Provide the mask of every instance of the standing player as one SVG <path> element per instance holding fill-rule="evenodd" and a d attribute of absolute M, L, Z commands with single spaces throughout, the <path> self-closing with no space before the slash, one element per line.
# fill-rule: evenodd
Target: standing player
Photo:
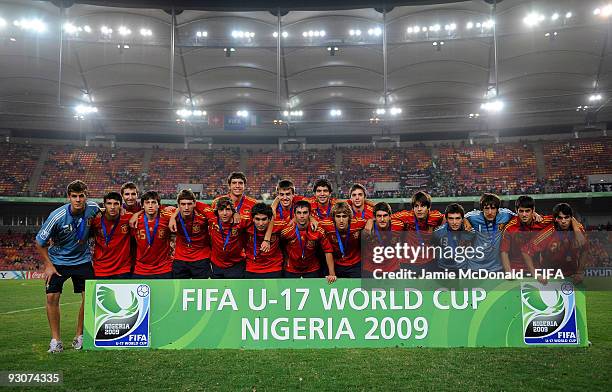
<path fill-rule="evenodd" d="M 142 207 L 139 201 L 138 194 L 138 187 L 132 182 L 125 182 L 121 187 L 120 191 L 124 202 L 122 206 L 125 211 L 132 213 L 136 213 L 141 211 Z"/>
<path fill-rule="evenodd" d="M 103 202 L 105 211 L 94 218 L 91 225 L 91 230 L 94 235 L 94 242 L 93 265 L 96 278 L 111 279 L 127 279 L 131 278 L 132 258 L 130 248 L 131 235 L 130 234 L 129 221 L 132 215 L 131 213 L 121 214 L 121 203 L 122 199 L 120 194 L 116 192 L 109 192 L 103 198 Z"/>
<path fill-rule="evenodd" d="M 251 209 L 257 201 L 255 199 L 245 195 L 245 191 L 247 180 L 243 172 L 233 172 L 228 176 L 227 180 L 229 191 L 227 195 L 218 197 L 212 201 L 212 208 L 214 209 L 218 200 L 222 197 L 229 197 L 235 209 L 241 216 L 249 218 Z"/>
<path fill-rule="evenodd" d="M 393 214 L 392 218 L 396 221 L 399 221 L 404 231 L 409 231 L 407 239 L 408 243 L 414 247 L 422 247 L 423 251 L 415 260 L 408 264 L 403 264 L 401 268 L 419 271 L 423 269 L 430 271 L 434 271 L 438 270 L 437 264 L 434 260 L 435 253 L 427 251 L 433 231 L 444 223 L 444 215 L 437 210 L 431 210 L 432 198 L 428 193 L 421 191 L 417 191 L 412 197 L 411 203 L 412 207 L 412 211 L 403 211 Z"/>
<path fill-rule="evenodd" d="M 522 246 L 530 242 L 537 233 L 549 225 L 553 222 L 552 216 L 544 216 L 540 222 L 536 222 L 535 215 L 535 200 L 529 196 L 523 195 L 518 197 L 515 203 L 515 210 L 517 215 L 512 218 L 504 228 L 500 246 L 500 255 L 503 267 L 506 272 L 510 272 L 514 270 L 519 271 L 526 268 L 530 273 L 534 274 L 534 266 L 525 264 L 521 251 Z"/>
<path fill-rule="evenodd" d="M 358 217 L 365 220 L 374 218 L 374 214 L 373 207 L 368 203 L 366 190 L 364 186 L 356 182 L 350 189 L 350 199 L 347 201 L 352 208 L 353 213 L 353 217 Z"/>
<path fill-rule="evenodd" d="M 501 233 L 504 227 L 512 218 L 514 214 L 510 210 L 503 208 L 500 209 L 501 200 L 497 195 L 489 193 L 484 193 L 480 199 L 480 206 L 481 210 L 475 210 L 468 212 L 465 216 L 476 232 L 475 247 L 482 247 L 483 252 L 480 257 L 469 258 L 467 268 L 473 270 L 483 269 L 492 272 L 497 272 L 503 269 L 500 257 L 500 247 Z"/>
<path fill-rule="evenodd" d="M 324 231 L 334 250 L 334 258 L 335 270 L 337 277 L 356 278 L 361 278 L 361 242 L 360 244 L 361 233 L 365 226 L 366 222 L 360 218 L 352 218 L 352 211 L 350 206 L 345 202 L 338 202 L 331 209 L 330 213 L 331 219 L 325 219 L 320 221 L 319 225 Z"/>
<path fill-rule="evenodd" d="M 278 182 L 276 189 L 277 196 L 272 204 L 272 208 L 274 213 L 274 220 L 289 222 L 294 218 L 294 204 L 303 199 L 303 197 L 295 194 L 295 187 L 292 181 L 284 179 Z"/>
<path fill-rule="evenodd" d="M 149 191 L 142 194 L 141 201 L 144 211 L 137 219 L 136 228 L 131 231 L 136 240 L 136 255 L 133 278 L 152 279 L 172 279 L 171 233 L 168 227 L 171 212 L 166 210 L 160 210 L 160 206 L 161 200 L 159 194 L 155 191 Z"/>
<path fill-rule="evenodd" d="M 245 246 L 246 260 L 245 277 L 250 278 L 282 278 L 283 256 L 280 247 L 280 237 L 282 229 L 286 226 L 284 222 L 280 221 L 273 221 L 273 217 L 272 208 L 264 203 L 257 203 L 251 208 L 252 223 L 246 229 L 244 233 L 245 237 Z M 261 243 L 268 242 L 269 246 L 269 250 L 265 252 L 261 252 Z M 269 225 L 272 225 L 271 236 L 266 240 L 266 234 L 269 230 Z"/>
<path fill-rule="evenodd" d="M 325 220 L 331 220 L 331 212 L 332 206 L 336 203 L 336 199 L 331 197 L 333 190 L 331 183 L 326 179 L 319 179 L 314 183 L 313 189 L 314 197 L 306 199 L 311 203 L 312 212 L 311 216 L 318 221 Z"/>
<path fill-rule="evenodd" d="M 213 214 L 212 209 L 207 205 L 203 203 L 201 208 L 205 208 L 204 214 L 196 210 L 196 198 L 194 194 L 191 190 L 181 190 L 177 196 L 178 212 L 176 219 L 178 222 L 176 236 L 175 255 L 173 265 L 173 278 L 199 278 L 206 279 L 210 277 L 211 271 L 210 254 L 211 256 L 210 239 L 208 231 L 208 225 L 209 223 L 206 212 L 210 218 Z"/>
<path fill-rule="evenodd" d="M 312 230 L 310 224 L 311 204 L 304 200 L 301 200 L 295 203 L 294 211 L 295 217 L 295 222 L 288 225 L 282 232 L 282 237 L 286 240 L 285 247 L 285 265 L 284 276 L 288 278 L 316 278 L 321 276 L 321 262 L 316 254 L 319 247 L 325 255 L 326 263 L 329 271 L 326 277 L 329 283 L 333 283 L 336 279 L 333 255 L 333 249 L 323 230 L 319 228 Z"/>
<path fill-rule="evenodd" d="M 36 248 L 44 263 L 45 267 L 44 273 L 46 281 L 46 308 L 51 334 L 51 339 L 48 352 L 52 353 L 63 352 L 63 346 L 60 334 L 60 298 L 64 283 L 67 279 L 72 278 L 74 293 L 81 293 L 82 300 L 76 327 L 76 336 L 73 341 L 73 347 L 78 350 L 82 349 L 85 280 L 93 278 L 94 274 L 91 262 L 91 254 L 87 240 L 89 232 L 91 219 L 100 211 L 95 203 L 87 201 L 87 185 L 81 181 L 77 180 L 70 183 L 67 188 L 67 195 L 69 203 L 58 208 L 52 212 L 42 226 L 36 237 Z M 53 245 L 48 247 L 51 240 Z"/>
<path fill-rule="evenodd" d="M 539 264 L 541 268 L 561 270 L 565 278 L 569 277 L 577 284 L 583 281 L 584 258 L 587 254 L 584 250 L 586 239 L 584 228 L 573 216 L 573 211 L 570 205 L 566 203 L 558 203 L 553 209 L 554 222 L 545 228 L 527 244 L 523 248 L 522 253 L 527 265 L 534 265 L 533 257 L 540 253 Z M 538 277 L 539 281 L 546 284 L 547 280 L 543 277 Z"/>
<path fill-rule="evenodd" d="M 456 203 L 452 203 L 447 206 L 445 210 L 445 223 L 434 231 L 432 241 L 433 245 L 445 248 L 450 247 L 453 252 L 447 252 L 443 249 L 436 257 L 436 261 L 440 270 L 455 271 L 466 268 L 467 264 L 467 257 L 465 253 L 466 247 L 472 247 L 476 236 L 474 229 L 466 229 L 464 225 L 465 212 L 462 206 Z"/>

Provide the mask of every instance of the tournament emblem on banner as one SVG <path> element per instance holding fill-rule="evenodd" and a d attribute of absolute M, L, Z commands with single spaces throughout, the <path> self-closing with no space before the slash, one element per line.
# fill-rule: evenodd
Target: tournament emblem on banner
<path fill-rule="evenodd" d="M 537 283 L 521 283 L 521 295 L 524 338 L 525 344 L 543 345 L 559 345 L 570 344 L 574 345 L 580 343 L 576 318 L 576 305 L 574 287 L 569 281 L 544 285 Z"/>
<path fill-rule="evenodd" d="M 95 333 L 94 346 L 99 347 L 149 347 L 150 287 L 144 284 L 97 284 L 95 292 Z"/>

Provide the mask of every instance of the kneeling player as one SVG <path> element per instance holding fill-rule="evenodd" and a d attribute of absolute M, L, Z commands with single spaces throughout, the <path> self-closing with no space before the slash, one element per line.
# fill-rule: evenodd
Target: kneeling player
<path fill-rule="evenodd" d="M 283 222 L 272 220 L 273 215 L 272 208 L 264 203 L 256 203 L 251 210 L 252 220 L 253 224 L 246 228 L 245 233 L 246 238 L 245 245 L 246 260 L 245 277 L 250 278 L 278 278 L 282 277 L 282 270 L 283 258 L 280 246 L 280 238 L 281 232 L 285 225 Z M 260 249 L 263 242 L 268 242 L 270 249 L 264 252 Z M 270 238 L 266 239 L 266 234 L 269 230 L 269 225 L 273 225 Z"/>
<path fill-rule="evenodd" d="M 447 222 L 434 231 L 432 242 L 434 246 L 443 247 L 436 257 L 437 264 L 440 269 L 454 271 L 467 268 L 467 262 L 469 255 L 465 255 L 467 247 L 472 247 L 477 233 L 472 229 L 466 229 L 464 225 L 464 219 L 465 213 L 463 207 L 455 202 L 447 206 L 444 215 Z"/>

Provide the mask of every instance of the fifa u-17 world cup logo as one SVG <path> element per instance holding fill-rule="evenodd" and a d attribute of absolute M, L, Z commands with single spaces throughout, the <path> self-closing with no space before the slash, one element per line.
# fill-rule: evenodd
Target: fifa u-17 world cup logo
<path fill-rule="evenodd" d="M 524 343 L 531 345 L 553 345 L 576 344 L 580 343 L 577 327 L 576 317 L 575 294 L 573 285 L 568 282 L 549 283 L 545 285 L 535 282 L 521 284 L 521 294 Z"/>
<path fill-rule="evenodd" d="M 150 299 L 150 286 L 143 284 L 97 284 L 96 289 L 96 295 L 94 341 L 95 347 L 149 347 L 149 321 Z"/>

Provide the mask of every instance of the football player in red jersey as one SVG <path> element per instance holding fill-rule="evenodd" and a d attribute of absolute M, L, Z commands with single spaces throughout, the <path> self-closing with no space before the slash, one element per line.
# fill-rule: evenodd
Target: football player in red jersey
<path fill-rule="evenodd" d="M 120 192 L 123 199 L 123 203 L 122 208 L 126 211 L 131 213 L 135 213 L 141 211 L 142 207 L 139 201 L 138 194 L 138 189 L 137 185 L 132 182 L 125 182 L 121 187 Z"/>
<path fill-rule="evenodd" d="M 243 172 L 232 172 L 227 179 L 229 194 L 215 198 L 212 203 L 212 209 L 216 208 L 216 204 L 220 197 L 229 197 L 232 202 L 235 209 L 242 217 L 250 218 L 250 211 L 252 207 L 257 201 L 253 198 L 245 195 L 245 191 L 247 180 Z"/>
<path fill-rule="evenodd" d="M 573 216 L 573 211 L 570 205 L 566 203 L 559 203 L 553 207 L 554 222 L 541 231 L 528 243 L 521 248 L 526 265 L 534 265 L 533 257 L 539 253 L 539 265 L 545 269 L 555 269 L 560 270 L 565 278 L 571 278 L 577 284 L 583 281 L 584 257 L 588 255 L 584 250 L 586 239 L 584 228 Z M 538 280 L 542 283 L 547 284 L 547 278 L 539 276 Z"/>
<path fill-rule="evenodd" d="M 133 214 L 129 213 L 121 214 L 121 206 L 122 198 L 120 194 L 116 192 L 109 192 L 103 198 L 103 202 L 105 210 L 94 218 L 91 224 L 91 232 L 94 237 L 93 265 L 96 278 L 111 279 L 127 279 L 131 277 L 132 259 L 130 248 L 130 242 L 131 238 L 129 224 L 129 220 Z"/>
<path fill-rule="evenodd" d="M 283 257 L 280 245 L 280 241 L 281 233 L 286 225 L 284 221 L 273 221 L 273 217 L 272 208 L 264 203 L 256 203 L 251 210 L 252 223 L 244 230 L 246 259 L 245 278 L 282 278 Z M 269 246 L 269 250 L 264 253 L 261 249 L 262 242 L 268 242 Z M 270 226 L 272 226 L 272 231 L 269 239 L 265 238 Z"/>
<path fill-rule="evenodd" d="M 210 277 L 211 271 L 210 256 L 211 252 L 210 245 L 210 239 L 208 231 L 208 219 L 206 215 L 196 210 L 196 198 L 193 192 L 185 189 L 180 191 L 177 197 L 178 213 L 175 218 L 178 222 L 176 236 L 175 255 L 173 265 L 173 278 L 201 278 L 205 279 Z M 209 216 L 213 213 L 211 207 L 204 205 L 208 208 Z"/>
<path fill-rule="evenodd" d="M 346 201 L 352 207 L 353 213 L 353 217 L 358 217 L 366 220 L 374 218 L 374 214 L 373 207 L 367 199 L 367 195 L 365 187 L 359 183 L 355 183 L 350 189 L 350 199 Z"/>
<path fill-rule="evenodd" d="M 373 253 L 374 247 L 381 246 L 394 246 L 400 237 L 399 233 L 403 228 L 402 222 L 391 219 L 392 213 L 391 206 L 385 202 L 379 202 L 373 208 L 374 218 L 372 231 L 368 233 L 364 231 L 364 235 L 366 235 L 366 241 L 365 246 L 366 254 L 362 255 L 362 261 L 363 269 L 369 276 L 377 269 L 383 272 L 399 271 L 399 262 L 396 258 L 390 259 L 386 259 L 382 262 L 378 263 L 373 261 Z"/>
<path fill-rule="evenodd" d="M 283 229 L 282 236 L 285 241 L 285 261 L 284 276 L 288 278 L 314 278 L 321 277 L 321 262 L 316 254 L 319 247 L 325 255 L 328 272 L 326 278 L 330 284 L 336 280 L 333 255 L 333 249 L 322 228 L 318 228 L 312 231 L 310 224 L 311 204 L 304 200 L 297 201 L 294 208 L 295 222 L 291 222 L 288 226 Z"/>
<path fill-rule="evenodd" d="M 411 202 L 412 210 L 408 211 L 401 211 L 392 215 L 392 219 L 401 224 L 404 231 L 409 231 L 407 239 L 411 247 L 417 247 L 422 246 L 424 251 L 430 243 L 431 237 L 434 230 L 444 223 L 444 214 L 437 210 L 431 210 L 432 199 L 430 195 L 423 191 L 418 191 L 413 196 Z M 423 268 L 434 271 L 438 271 L 437 264 L 434 260 L 435 252 L 422 252 L 417 258 L 408 264 L 403 264 L 402 268 L 419 271 Z"/>
<path fill-rule="evenodd" d="M 312 210 L 311 217 L 318 221 L 325 220 L 331 220 L 331 211 L 332 207 L 337 201 L 336 199 L 331 197 L 333 190 L 331 183 L 326 179 L 319 179 L 314 183 L 313 190 L 314 196 L 309 198 L 304 198 L 311 203 Z"/>
<path fill-rule="evenodd" d="M 167 279 L 172 278 L 171 233 L 168 227 L 168 223 L 171 215 L 170 211 L 160 210 L 160 206 L 161 200 L 159 194 L 155 191 L 149 191 L 142 194 L 141 201 L 144 211 L 138 218 L 135 229 L 132 229 L 132 234 L 136 241 L 137 247 L 133 278 L 160 279 Z"/>
<path fill-rule="evenodd" d="M 294 218 L 294 206 L 296 202 L 304 199 L 303 196 L 295 195 L 295 187 L 292 181 L 286 179 L 279 181 L 276 187 L 276 192 L 277 196 L 272 204 L 272 208 L 274 215 L 274 220 L 289 222 Z"/>
<path fill-rule="evenodd" d="M 323 229 L 333 248 L 334 260 L 336 276 L 340 278 L 361 278 L 361 242 L 360 244 L 361 233 L 367 222 L 360 218 L 352 218 L 353 213 L 351 207 L 345 202 L 337 202 L 331 209 L 330 213 L 331 219 L 324 219 L 319 222 L 319 227 Z"/>
<path fill-rule="evenodd" d="M 510 272 L 514 270 L 522 270 L 526 268 L 532 275 L 534 271 L 534 265 L 526 265 L 521 252 L 521 247 L 532 240 L 538 232 L 550 225 L 553 221 L 552 216 L 543 216 L 541 221 L 537 222 L 535 218 L 535 200 L 529 196 L 523 195 L 518 197 L 515 203 L 515 210 L 517 215 L 510 219 L 503 229 L 500 247 L 500 255 L 503 267 L 506 272 Z"/>

